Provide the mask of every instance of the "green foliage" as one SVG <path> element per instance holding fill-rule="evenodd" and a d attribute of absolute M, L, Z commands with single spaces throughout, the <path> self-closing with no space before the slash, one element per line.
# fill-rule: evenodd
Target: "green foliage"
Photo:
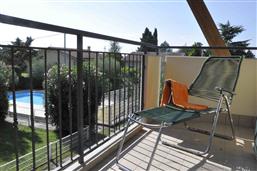
<path fill-rule="evenodd" d="M 151 45 L 158 45 L 158 35 L 156 27 L 153 34 L 152 33 L 146 26 L 144 33 L 142 34 L 142 38 L 140 38 L 141 42 L 153 44 Z M 141 48 L 138 48 L 138 51 L 145 52 L 152 52 L 156 51 L 156 49 L 151 47 L 143 46 L 143 45 L 139 47 Z"/>
<path fill-rule="evenodd" d="M 231 25 L 229 21 L 226 21 L 228 22 L 224 24 L 220 23 L 219 26 L 219 31 L 224 41 L 227 46 L 238 47 L 245 47 L 249 46 L 249 40 L 238 41 L 234 41 L 234 38 L 244 31 L 246 30 L 242 27 L 244 26 L 237 26 Z M 254 58 L 255 56 L 252 52 L 248 50 L 248 51 L 240 49 L 238 50 L 233 50 L 235 49 L 231 50 L 230 51 L 231 55 L 235 55 L 244 56 L 247 58 Z"/>
<path fill-rule="evenodd" d="M 44 65 L 44 60 L 41 58 L 37 58 L 39 57 L 32 59 L 32 72 L 33 84 L 33 88 L 42 89 L 42 85 L 44 78 L 44 74 L 45 70 L 44 67 L 45 63 Z"/>
<path fill-rule="evenodd" d="M 9 90 L 11 88 L 12 84 L 12 67 L 10 65 L 6 65 L 4 62 L 0 61 L 0 75 L 2 75 L 2 77 L 6 80 L 6 84 Z M 19 79 L 16 73 L 14 71 L 14 83 L 17 84 L 19 80 Z"/>
<path fill-rule="evenodd" d="M 1 65 L 0 72 L 0 121 L 3 121 L 5 118 L 8 112 L 8 97 L 7 93 L 8 89 L 7 79 L 5 75 L 6 72 L 4 68 Z"/>
<path fill-rule="evenodd" d="M 77 104 L 78 100 L 77 89 L 77 68 L 72 66 L 71 71 L 71 76 L 69 79 L 69 71 L 67 66 L 60 66 L 60 87 L 58 87 L 58 67 L 55 65 L 49 69 L 48 74 L 47 86 L 48 91 L 48 95 L 47 95 L 49 103 L 47 107 L 52 121 L 60 129 L 59 120 L 59 113 L 62 112 L 62 130 L 65 135 L 69 134 L 69 121 L 72 119 L 72 131 L 77 131 Z M 91 124 L 90 130 L 91 134 L 95 132 L 96 117 L 98 106 L 102 97 L 102 91 L 106 89 L 105 85 L 107 80 L 105 80 L 99 71 L 96 78 L 96 70 L 95 66 L 89 66 L 86 62 L 83 66 L 83 106 L 84 112 L 83 116 L 84 122 L 84 126 Z M 71 95 L 72 103 L 71 101 L 72 118 L 70 118 L 69 115 L 69 86 L 71 86 Z M 59 111 L 58 103 L 59 89 L 61 92 L 61 107 L 62 111 Z M 88 89 L 90 86 L 90 92 Z"/>
<path fill-rule="evenodd" d="M 0 121 L 3 121 L 5 118 L 8 112 L 8 93 L 7 95 L 8 90 L 11 86 L 13 82 L 12 81 L 12 71 L 10 67 L 11 66 L 8 66 L 3 62 L 0 61 L 0 95 Z M 16 75 L 14 75 L 14 80 L 16 84 L 18 80 L 18 79 Z"/>
<path fill-rule="evenodd" d="M 109 52 L 118 53 L 120 52 L 121 48 L 121 47 L 118 42 L 114 41 L 111 41 L 110 43 L 110 47 Z"/>
<path fill-rule="evenodd" d="M 163 53 L 167 53 L 172 52 L 172 49 L 171 48 L 167 48 L 170 46 L 168 42 L 166 41 L 165 41 L 159 45 L 161 46 L 159 47 L 162 47 L 159 51 Z"/>
<path fill-rule="evenodd" d="M 183 50 L 186 56 L 210 56 L 211 54 L 212 53 L 208 50 L 201 49 L 195 48 L 191 48 L 193 49 L 187 49 Z M 203 44 L 200 42 L 193 42 L 195 43 L 191 46 L 194 47 L 202 47 Z"/>
<path fill-rule="evenodd" d="M 136 68 L 132 67 L 129 67 L 125 66 L 127 67 L 123 67 L 121 68 L 122 72 L 121 75 L 123 84 L 126 86 L 137 84 L 138 84 L 139 80 L 138 79 L 138 71 L 137 73 Z"/>
<path fill-rule="evenodd" d="M 18 47 L 13 48 L 13 57 L 15 68 L 15 72 L 17 73 L 18 77 L 21 77 L 21 74 L 26 71 L 27 67 L 28 60 L 30 55 L 30 51 L 28 49 L 30 46 L 33 40 L 31 37 L 27 37 L 26 41 L 24 43 L 20 38 L 16 38 L 16 39 L 13 43 L 12 41 L 12 45 L 16 46 L 20 46 Z M 4 48 L 0 49 L 0 60 L 4 61 L 7 65 L 11 65 L 12 63 L 12 52 L 11 48 L 7 47 L 2 47 Z M 33 57 L 38 55 L 38 52 L 34 50 L 31 50 L 31 56 Z"/>

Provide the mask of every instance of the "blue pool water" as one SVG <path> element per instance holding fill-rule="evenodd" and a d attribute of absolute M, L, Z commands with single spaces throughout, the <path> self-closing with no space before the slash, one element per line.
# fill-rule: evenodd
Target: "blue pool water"
<path fill-rule="evenodd" d="M 16 102 L 26 103 L 30 104 L 30 91 L 16 91 Z M 33 91 L 33 103 L 36 105 L 44 105 L 44 92 L 40 91 Z M 11 103 L 13 100 L 13 96 L 12 92 L 9 92 L 8 94 L 8 98 Z"/>

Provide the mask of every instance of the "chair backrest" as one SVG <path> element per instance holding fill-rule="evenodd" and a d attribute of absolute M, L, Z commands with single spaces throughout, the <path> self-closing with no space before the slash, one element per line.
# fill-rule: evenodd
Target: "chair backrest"
<path fill-rule="evenodd" d="M 212 100 L 218 100 L 220 95 L 219 94 L 214 88 L 219 87 L 229 91 L 233 92 L 235 89 L 239 74 L 242 58 L 243 57 L 210 57 L 203 64 L 199 74 L 193 82 L 189 88 L 189 95 L 205 98 Z"/>

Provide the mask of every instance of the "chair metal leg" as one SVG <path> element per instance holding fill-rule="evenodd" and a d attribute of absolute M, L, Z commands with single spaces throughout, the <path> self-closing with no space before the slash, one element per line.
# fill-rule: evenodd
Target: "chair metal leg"
<path fill-rule="evenodd" d="M 214 136 L 220 138 L 227 140 L 234 140 L 235 138 L 235 134 L 233 122 L 232 116 L 230 110 L 230 108 L 228 100 L 226 96 L 224 96 L 226 106 L 227 110 L 227 113 L 229 117 L 230 126 L 231 128 L 232 136 L 224 135 L 225 134 L 214 133 Z M 211 131 L 206 130 L 198 128 L 190 127 L 185 121 L 184 123 L 185 127 L 189 130 L 195 132 L 203 134 L 210 135 L 211 133 Z"/>
<path fill-rule="evenodd" d="M 191 153 L 197 155 L 201 156 L 204 155 L 209 152 L 210 148 L 211 148 L 213 136 L 214 136 L 217 124 L 220 112 L 220 111 L 224 97 L 222 95 L 219 100 L 218 106 L 217 107 L 216 112 L 214 116 L 212 127 L 211 131 L 209 135 L 208 144 L 204 151 L 197 151 L 193 149 L 191 149 L 177 145 L 169 143 L 165 141 L 162 141 L 162 144 L 175 148 Z"/>
<path fill-rule="evenodd" d="M 159 129 L 158 137 L 157 137 L 154 148 L 151 155 L 148 165 L 146 170 L 148 171 L 150 169 L 152 161 L 154 156 L 159 142 L 161 137 L 161 134 L 164 123 L 162 121 L 162 124 L 160 125 L 162 125 Z"/>
<path fill-rule="evenodd" d="M 122 139 L 120 143 L 118 151 L 116 157 L 116 163 L 118 167 L 122 170 L 130 170 L 124 166 L 119 164 L 120 155 L 124 144 L 125 140 L 129 125 L 130 125 L 131 120 L 130 118 L 134 115 L 130 115 L 129 114 L 128 119 L 124 132 Z"/>
<path fill-rule="evenodd" d="M 228 100 L 227 96 L 224 96 L 226 105 L 229 118 L 231 128 L 232 132 L 232 137 L 231 137 L 233 141 L 235 138 L 235 133 L 233 121 L 232 116 L 230 110 L 229 100 Z"/>

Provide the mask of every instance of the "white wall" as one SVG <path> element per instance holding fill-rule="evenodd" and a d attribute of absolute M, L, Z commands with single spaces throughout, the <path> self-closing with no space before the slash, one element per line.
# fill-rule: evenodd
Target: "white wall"
<path fill-rule="evenodd" d="M 249 116 L 257 116 L 257 104 L 256 100 L 257 92 L 257 78 L 256 80 L 257 72 L 257 60 L 253 59 L 244 59 L 242 63 L 241 69 L 236 90 L 236 95 L 233 100 L 232 107 L 232 113 L 235 114 Z M 165 79 L 171 78 L 186 84 L 189 86 L 196 77 L 199 72 L 201 67 L 203 63 L 206 58 L 202 57 L 183 57 L 167 57 L 165 72 Z M 214 103 L 197 98 L 190 98 L 191 102 L 205 104 L 213 106 Z"/>

